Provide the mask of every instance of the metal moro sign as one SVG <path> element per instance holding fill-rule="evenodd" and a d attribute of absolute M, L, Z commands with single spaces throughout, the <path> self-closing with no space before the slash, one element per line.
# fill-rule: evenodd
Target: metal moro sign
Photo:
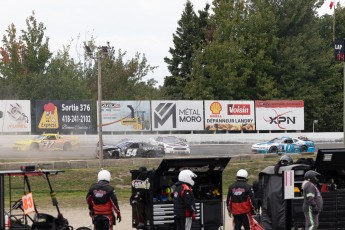
<path fill-rule="evenodd" d="M 151 101 L 152 115 L 152 130 L 162 130 L 166 131 L 171 130 L 204 130 L 203 105 L 203 101 L 184 101 Z"/>

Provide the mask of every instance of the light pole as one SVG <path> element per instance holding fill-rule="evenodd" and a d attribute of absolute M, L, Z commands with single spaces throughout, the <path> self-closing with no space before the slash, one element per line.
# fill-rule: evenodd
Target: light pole
<path fill-rule="evenodd" d="M 335 60 L 338 61 L 342 61 L 343 63 L 343 143 L 345 146 L 345 39 L 335 39 L 334 42 L 334 48 Z"/>
<path fill-rule="evenodd" d="M 93 51 L 90 47 L 85 44 L 85 48 L 87 55 L 88 56 L 92 58 L 97 59 L 98 65 L 98 112 L 97 110 L 98 118 L 98 133 L 99 139 L 98 143 L 99 159 L 100 168 L 104 167 L 103 166 L 103 147 L 102 128 L 102 90 L 101 71 L 102 73 L 101 65 L 102 59 L 106 58 L 108 55 L 108 46 L 103 46 L 97 47 L 96 56 L 96 58 L 94 56 Z"/>
<path fill-rule="evenodd" d="M 313 120 L 313 134 L 314 132 L 314 125 L 318 123 L 318 120 Z"/>

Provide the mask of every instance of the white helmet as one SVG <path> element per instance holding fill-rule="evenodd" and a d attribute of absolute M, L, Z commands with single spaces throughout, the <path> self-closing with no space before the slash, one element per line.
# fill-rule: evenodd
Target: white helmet
<path fill-rule="evenodd" d="M 179 181 L 184 182 L 191 185 L 192 186 L 193 186 L 195 182 L 194 183 L 193 178 L 195 178 L 198 176 L 190 170 L 182 170 L 179 174 L 178 179 Z"/>
<path fill-rule="evenodd" d="M 111 176 L 110 172 L 107 170 L 101 170 L 100 172 L 99 170 L 98 177 L 98 181 L 101 181 L 102 180 L 110 182 Z"/>
<path fill-rule="evenodd" d="M 246 179 L 248 178 L 248 173 L 245 169 L 242 169 L 238 170 L 238 171 L 236 175 L 237 178 L 241 178 Z"/>

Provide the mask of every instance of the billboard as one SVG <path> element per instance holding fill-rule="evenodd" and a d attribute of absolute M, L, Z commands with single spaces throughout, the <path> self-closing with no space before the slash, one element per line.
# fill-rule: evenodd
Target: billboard
<path fill-rule="evenodd" d="M 31 109 L 30 100 L 0 100 L 0 132 L 31 132 Z"/>
<path fill-rule="evenodd" d="M 205 103 L 205 129 L 208 130 L 255 130 L 255 126 L 254 101 L 220 101 L 206 100 Z"/>
<path fill-rule="evenodd" d="M 168 100 L 160 101 L 151 101 L 152 117 L 152 130 L 159 131 L 194 130 L 204 130 L 203 102 L 195 100 L 191 101 L 177 100 L 178 101 Z"/>
<path fill-rule="evenodd" d="M 304 100 L 268 100 L 266 101 L 255 101 L 256 115 L 256 129 L 259 130 L 304 130 Z"/>
<path fill-rule="evenodd" d="M 151 122 L 150 101 L 102 101 L 102 130 L 105 131 L 151 131 Z M 98 103 L 97 106 L 98 109 Z"/>
<path fill-rule="evenodd" d="M 62 132 L 71 131 L 69 132 L 78 131 L 88 131 L 92 129 L 91 110 L 91 100 L 36 100 L 36 131 L 47 131 Z"/>

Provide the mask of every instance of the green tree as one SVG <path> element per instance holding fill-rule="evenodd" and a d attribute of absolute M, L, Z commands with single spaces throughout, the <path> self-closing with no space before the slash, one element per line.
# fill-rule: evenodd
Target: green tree
<path fill-rule="evenodd" d="M 91 94 L 87 87 L 87 82 L 83 75 L 84 71 L 81 63 L 74 62 L 74 59 L 69 56 L 69 47 L 66 49 L 57 51 L 56 55 L 52 58 L 45 77 L 47 79 L 44 85 L 45 89 L 45 95 L 42 95 L 43 98 L 53 98 L 57 100 L 68 100 L 89 99 L 91 96 Z"/>
<path fill-rule="evenodd" d="M 43 23 L 38 23 L 33 12 L 26 21 L 27 29 L 21 31 L 21 35 L 17 37 L 17 32 L 16 28 L 12 23 L 7 30 L 7 35 L 3 35 L 3 42 L 4 46 L 0 48 L 2 57 L 0 64 L 0 72 L 2 76 L 0 83 L 1 84 L 0 93 L 4 98 L 15 99 L 29 99 L 33 100 L 40 99 L 84 99 L 90 96 L 86 87 L 86 82 L 83 76 L 83 71 L 81 63 L 76 63 L 69 55 L 69 45 L 63 50 L 58 50 L 55 57 L 49 49 L 49 38 L 44 36 L 45 28 Z"/>
<path fill-rule="evenodd" d="M 234 99 L 266 99 L 276 97 L 278 94 L 272 74 L 274 68 L 272 65 L 272 55 L 275 53 L 278 41 L 275 35 L 276 28 L 275 23 L 275 16 L 269 12 L 261 12 L 264 7 L 270 7 L 267 3 L 265 4 L 261 1 L 253 2 L 249 7 L 244 5 L 243 1 L 232 1 L 218 0 L 213 2 L 214 6 L 213 10 L 214 14 L 210 19 L 212 35 L 211 41 L 204 47 L 197 52 L 193 65 L 191 76 L 191 81 L 187 84 L 186 91 L 187 98 L 200 99 L 221 99 L 225 100 Z"/>
<path fill-rule="evenodd" d="M 2 83 L 4 87 L 1 87 L 0 93 L 3 97 L 17 99 L 26 99 L 31 98 L 32 94 L 31 90 L 36 87 L 35 86 L 36 79 L 42 77 L 46 70 L 46 68 L 49 64 L 49 60 L 52 54 L 49 50 L 48 44 L 49 40 L 44 34 L 45 29 L 43 23 L 37 23 L 34 12 L 26 21 L 27 31 L 23 30 L 21 36 L 17 37 L 17 31 L 14 24 L 10 25 L 6 31 L 8 36 L 4 35 L 2 41 L 4 45 L 1 49 L 2 61 L 0 65 L 0 72 L 2 76 Z"/>
<path fill-rule="evenodd" d="M 185 7 L 180 20 L 178 22 L 178 27 L 175 34 L 173 34 L 173 38 L 174 48 L 170 48 L 169 51 L 171 58 L 165 57 L 164 61 L 168 64 L 168 69 L 172 76 L 166 76 L 164 82 L 165 99 L 185 99 L 184 90 L 186 85 L 190 80 L 190 74 L 192 70 L 192 63 L 194 59 L 194 52 L 204 43 L 206 34 L 205 35 L 205 30 L 207 27 L 209 13 L 208 12 L 210 6 L 207 3 L 203 11 L 199 11 L 199 18 L 195 13 L 191 2 L 187 0 Z"/>
<path fill-rule="evenodd" d="M 126 60 L 126 53 L 119 50 L 116 53 L 116 50 L 108 44 L 108 56 L 101 60 L 101 65 L 102 73 L 101 71 L 102 99 L 105 100 L 144 100 L 157 99 L 161 97 L 160 89 L 155 88 L 157 81 L 153 79 L 149 79 L 145 81 L 142 79 L 157 68 L 154 66 L 150 66 L 147 62 L 145 55 L 138 53 L 132 58 Z M 98 92 L 98 58 L 95 58 L 95 62 L 90 64 L 87 68 L 85 72 L 88 87 L 91 93 L 93 99 L 97 100 Z M 97 48 L 92 41 L 90 47 L 94 48 L 97 56 Z"/>
<path fill-rule="evenodd" d="M 331 32 L 328 26 L 324 27 L 330 22 L 328 17 L 319 17 L 316 12 L 320 5 L 317 1 L 313 0 L 304 1 L 301 0 L 297 1 L 282 1 L 280 5 L 275 7 L 278 20 L 279 51 L 274 64 L 278 67 L 275 80 L 277 81 L 279 90 L 283 99 L 300 99 L 305 101 L 305 130 L 311 130 L 313 120 L 319 120 L 318 127 L 320 131 L 327 131 L 339 129 L 339 123 L 341 116 L 341 108 L 339 108 L 339 98 L 341 98 L 341 77 L 335 70 L 332 65 L 333 59 L 333 49 Z"/>

